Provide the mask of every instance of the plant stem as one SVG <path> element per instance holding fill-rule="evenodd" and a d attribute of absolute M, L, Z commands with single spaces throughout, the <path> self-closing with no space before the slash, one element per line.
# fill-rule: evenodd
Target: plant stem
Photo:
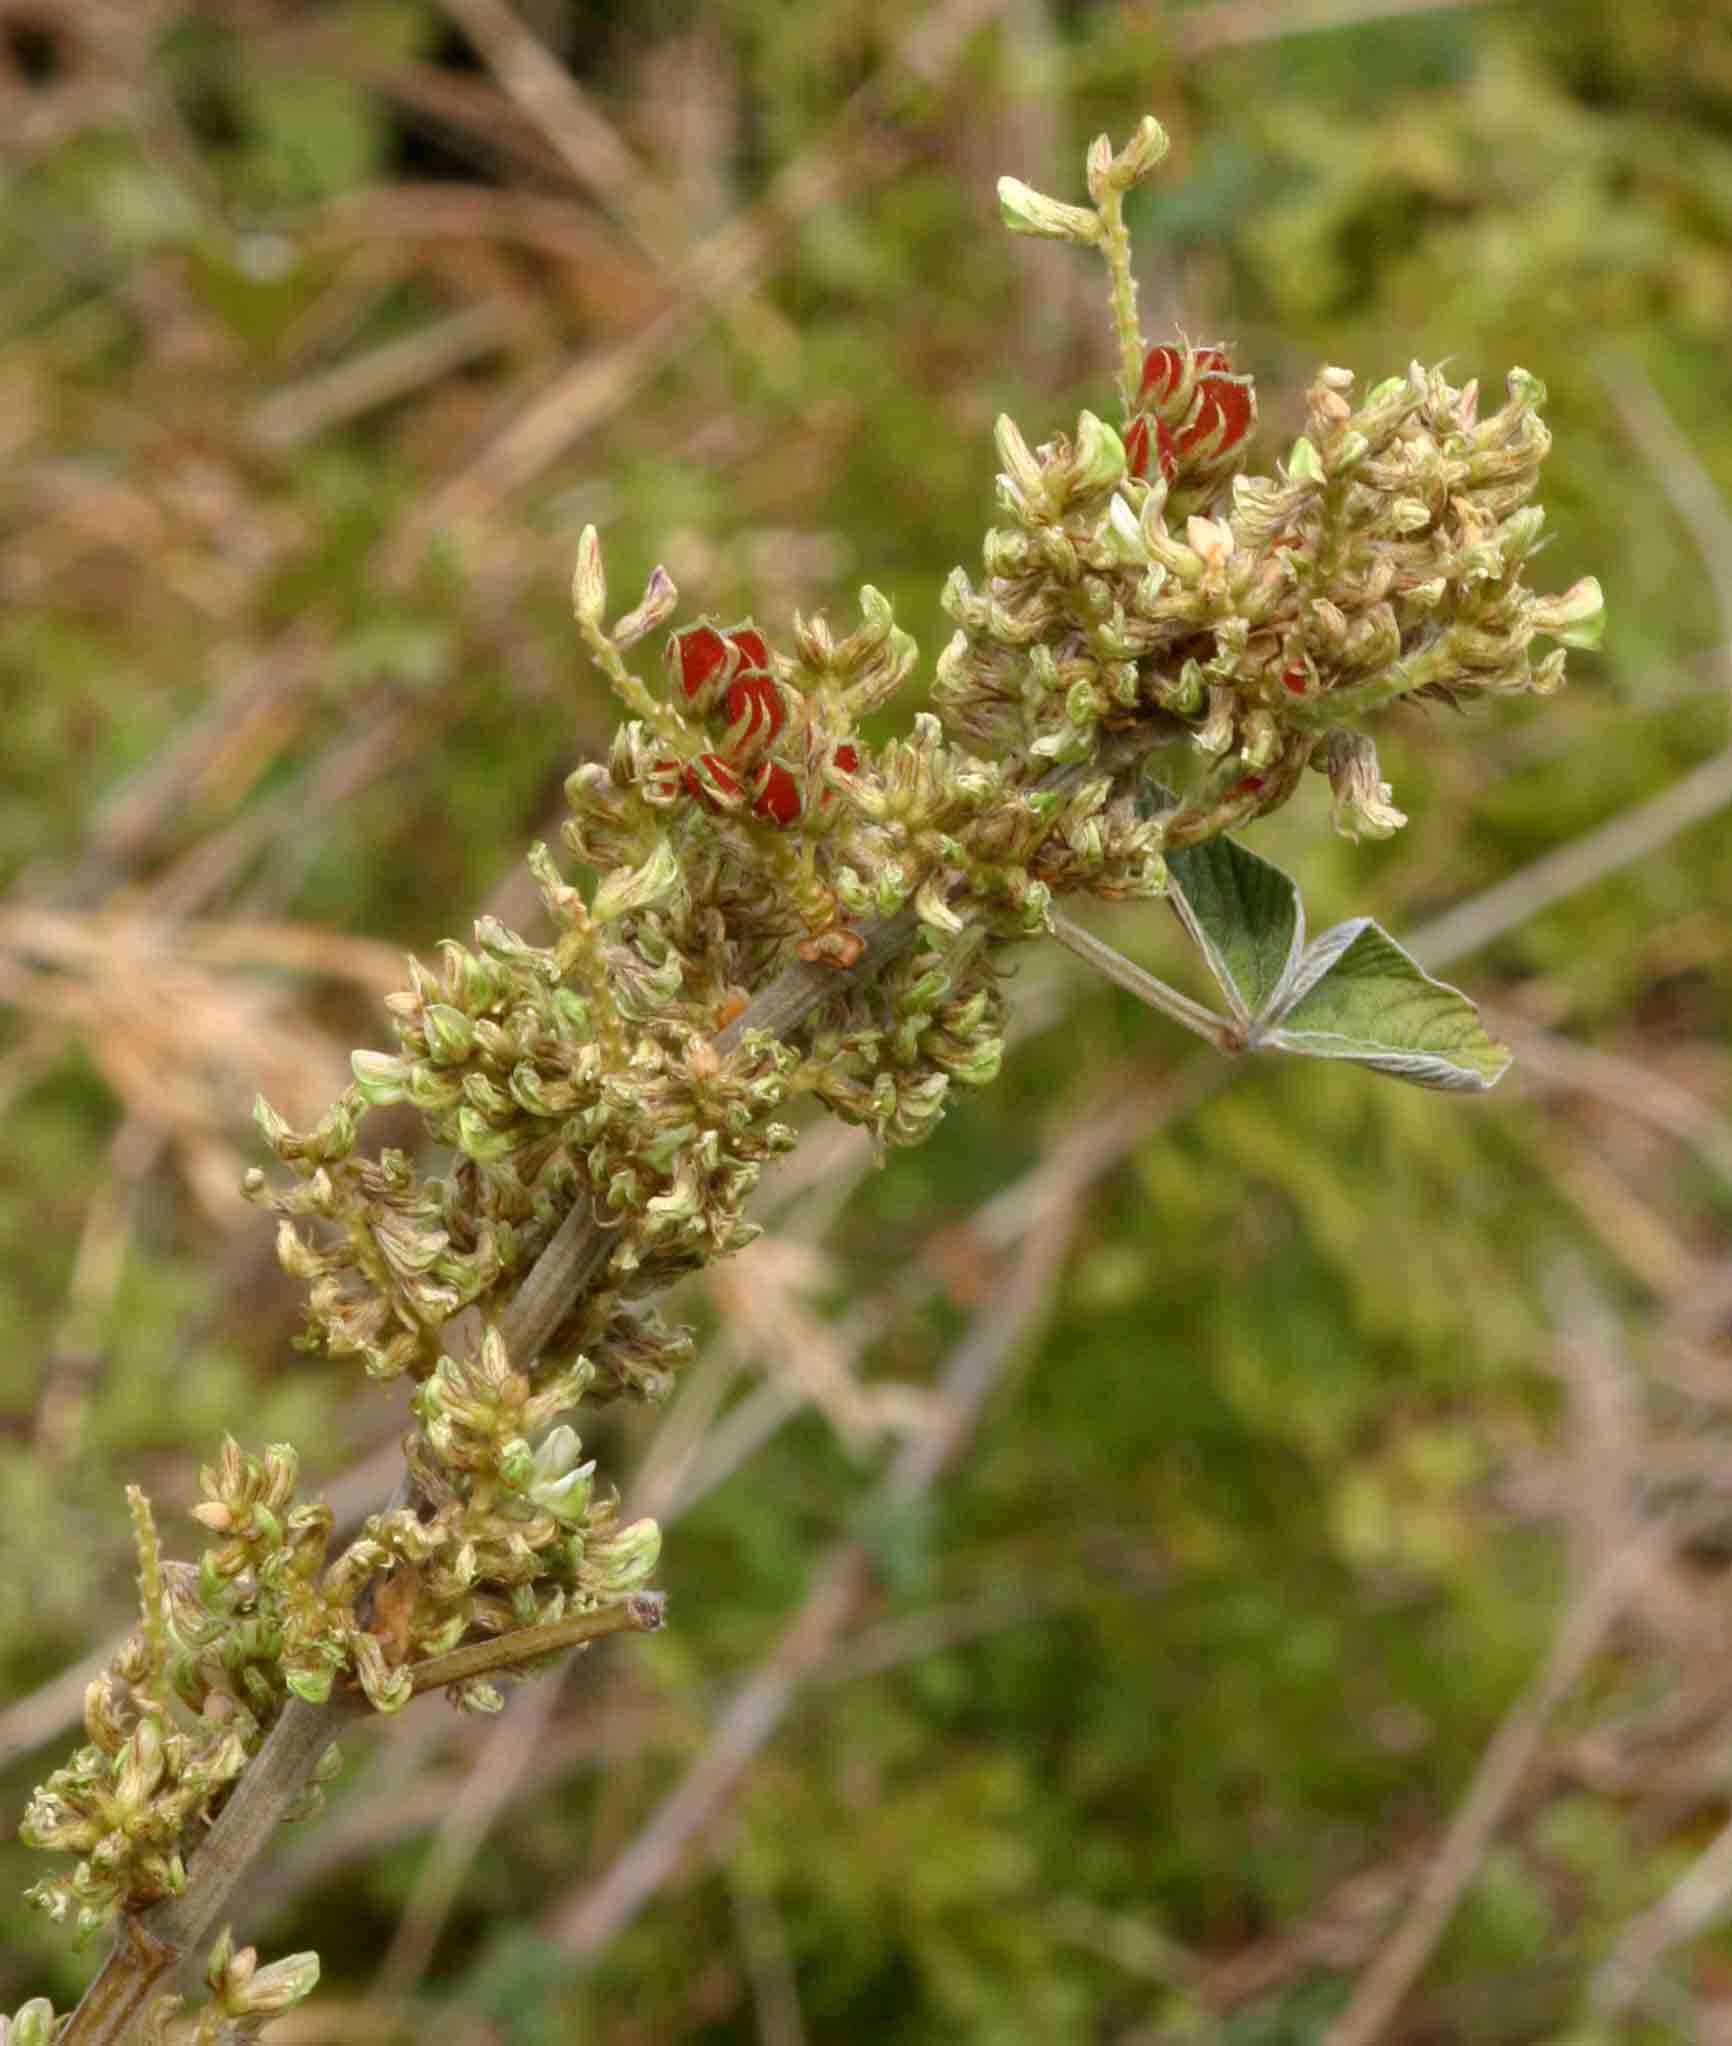
<path fill-rule="evenodd" d="M 414 1696 L 447 1687 L 454 1683 L 507 1671 L 529 1661 L 620 1632 L 657 1632 L 665 1619 L 665 1598 L 659 1593 L 639 1592 L 610 1607 L 570 1616 L 541 1627 L 519 1629 L 499 1636 L 467 1644 L 409 1667 Z"/>
<path fill-rule="evenodd" d="M 1109 183 L 1101 192 L 1097 204 L 1103 232 L 1100 245 L 1109 272 L 1111 313 L 1120 356 L 1117 382 L 1124 422 L 1132 419 L 1137 410 L 1145 348 L 1137 310 L 1137 286 L 1131 262 L 1130 238 L 1123 217 L 1123 191 Z"/>
<path fill-rule="evenodd" d="M 1165 983 L 1056 910 L 1050 916 L 1051 933 L 1060 944 L 1147 1005 L 1199 1035 L 1219 1051 L 1231 1055 L 1246 1049 L 1235 1025 Z"/>

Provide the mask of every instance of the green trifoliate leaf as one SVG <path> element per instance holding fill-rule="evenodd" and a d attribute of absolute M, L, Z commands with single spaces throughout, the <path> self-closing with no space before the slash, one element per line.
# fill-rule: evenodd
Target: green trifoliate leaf
<path fill-rule="evenodd" d="M 1357 1063 L 1422 1086 L 1453 1091 L 1481 1091 L 1494 1086 L 1510 1064 L 1510 1051 L 1486 1033 L 1474 1004 L 1456 989 L 1433 978 L 1373 921 L 1358 918 L 1328 932 L 1308 949 L 1276 1019 L 1255 1029 L 1253 1044 Z"/>
<path fill-rule="evenodd" d="M 1336 926 L 1309 944 L 1298 886 L 1278 868 L 1225 837 L 1167 853 L 1168 898 L 1219 985 L 1231 1011 L 1233 1039 L 1244 1049 L 1282 1051 L 1353 1062 L 1421 1086 L 1475 1092 L 1494 1086 L 1511 1062 L 1509 1051 L 1486 1033 L 1473 1002 L 1451 986 L 1434 979 L 1372 920 L 1360 918 Z M 1149 782 L 1138 806 L 1149 816 L 1171 807 L 1174 799 L 1158 784 Z"/>

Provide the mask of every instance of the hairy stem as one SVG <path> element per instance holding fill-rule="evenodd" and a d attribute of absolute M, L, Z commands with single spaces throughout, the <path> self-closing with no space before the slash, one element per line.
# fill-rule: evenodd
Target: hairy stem
<path fill-rule="evenodd" d="M 503 1672 L 539 1658 L 618 1633 L 658 1631 L 665 1619 L 665 1600 L 661 1594 L 646 1592 L 630 1595 L 619 1604 L 571 1616 L 543 1626 L 516 1630 L 493 1638 L 467 1644 L 408 1667 L 414 1695 Z"/>
<path fill-rule="evenodd" d="M 1245 1048 L 1242 1035 L 1232 1023 L 1173 988 L 1064 915 L 1055 911 L 1050 920 L 1051 933 L 1061 945 L 1151 1008 L 1191 1030 L 1224 1054 L 1240 1053 Z"/>

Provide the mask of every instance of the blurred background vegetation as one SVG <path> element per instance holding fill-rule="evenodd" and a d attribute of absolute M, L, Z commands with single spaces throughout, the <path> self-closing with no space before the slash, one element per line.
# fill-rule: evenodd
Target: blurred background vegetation
<path fill-rule="evenodd" d="M 684 1299 L 705 1340 L 671 1409 L 599 1418 L 594 1446 L 636 1507 L 665 1517 L 672 1629 L 604 1651 L 481 1723 L 431 1703 L 355 1738 L 323 1821 L 287 1834 L 234 1916 L 268 1954 L 317 1946 L 325 1987 L 274 2039 L 1092 2043 L 1732 2038 L 1732 1368 L 1728 665 L 1732 647 L 1732 10 L 1715 0 L 1568 0 L 1507 6 L 1287 0 L 713 0 L 0 0 L 0 1804 L 9 1816 L 71 1738 L 84 1680 L 132 1606 L 124 1482 L 146 1483 L 183 1554 L 197 1466 L 223 1432 L 293 1441 L 351 1519 L 390 1488 L 397 1400 L 291 1348 L 297 1301 L 238 1191 L 255 1089 L 304 1122 L 337 1090 L 402 962 L 486 908 L 533 926 L 521 851 L 557 828 L 562 776 L 606 745 L 613 709 L 577 656 L 565 591 L 579 526 L 600 524 L 619 592 L 664 559 L 689 609 L 771 623 L 877 582 L 935 657 L 945 570 L 978 560 L 1000 408 L 1036 438 L 1111 400 L 1096 266 L 997 231 L 998 171 L 1077 197 L 1085 142 L 1153 110 L 1174 137 L 1169 170 L 1135 201 L 1146 328 L 1229 338 L 1258 378 L 1270 461 L 1320 360 L 1378 376 L 1443 357 L 1493 390 L 1520 363 L 1551 387 L 1552 587 L 1595 571 L 1611 602 L 1610 647 L 1555 701 L 1385 720 L 1383 763 L 1414 823 L 1385 846 L 1333 840 L 1318 782 L 1256 838 L 1301 876 L 1315 923 L 1371 912 L 1484 999 L 1521 1063 L 1494 1097 L 1467 1104 L 1300 1062 L 1231 1068 L 1056 954 L 1029 959 L 1005 1079 L 881 1173 L 851 1134 L 821 1127 L 766 1193 L 764 1240 Z M 37 1858 L 0 1843 L 0 2003 L 75 1995 L 92 1964 L 15 1901 Z M 1172 919 L 1148 908 L 1100 916 L 1115 944 L 1183 977 Z"/>

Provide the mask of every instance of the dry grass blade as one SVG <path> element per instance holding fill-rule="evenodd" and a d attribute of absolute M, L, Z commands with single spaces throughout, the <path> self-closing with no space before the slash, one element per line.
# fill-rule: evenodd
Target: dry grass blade
<path fill-rule="evenodd" d="M 508 344 L 520 329 L 520 318 L 508 303 L 492 300 L 476 303 L 273 394 L 258 406 L 250 423 L 254 438 L 279 454 L 296 448 L 333 427 L 391 403 Z"/>
<path fill-rule="evenodd" d="M 857 90 L 822 137 L 777 173 L 763 198 L 734 216 L 681 259 L 672 275 L 677 301 L 690 291 L 723 308 L 757 287 L 776 251 L 798 223 L 823 206 L 845 199 L 857 201 L 863 186 L 882 179 L 905 163 L 912 142 L 887 136 L 875 122 L 902 69 L 931 86 L 956 63 L 974 30 L 996 11 L 996 0 L 956 0 L 922 21 L 880 73 Z M 395 559 L 414 560 L 429 534 L 479 520 L 503 497 L 533 480 L 619 407 L 655 373 L 699 342 L 703 329 L 686 304 L 677 302 L 643 329 L 602 354 L 577 362 L 532 401 L 442 490 L 400 538 Z"/>
<path fill-rule="evenodd" d="M 1720 812 L 1732 799 L 1732 751 L 1723 751 L 1689 771 L 1648 801 L 1638 804 L 1517 871 L 1504 881 L 1420 927 L 1402 941 L 1423 966 L 1436 967 L 1480 949 L 1554 905 L 1662 849 L 1680 834 Z"/>
<path fill-rule="evenodd" d="M 1389 20 L 1488 6 L 1490 0 L 1214 0 L 1167 19 L 1167 32 L 1173 46 L 1183 55 L 1196 56 L 1304 35 Z"/>
<path fill-rule="evenodd" d="M 1732 1904 L 1732 1823 L 1727 1824 L 1674 1884 L 1659 1899 L 1628 1926 L 1594 1976 L 1589 1995 L 1595 2011 L 1603 2018 L 1617 2019 L 1643 2004 L 1657 1969 L 1668 1954 L 1726 1915 Z"/>
<path fill-rule="evenodd" d="M 1429 1959 L 1478 1869 L 1525 1776 L 1552 1719 L 1677 1529 L 1671 1515 L 1642 1524 L 1636 1512 L 1635 1477 L 1643 1461 L 1644 1429 L 1634 1385 L 1621 1357 L 1608 1311 L 1587 1289 L 1584 1274 L 1571 1268 L 1554 1274 L 1563 1368 L 1573 1389 L 1574 1449 L 1569 1485 L 1578 1587 L 1563 1615 L 1541 1668 L 1485 1748 L 1472 1781 L 1394 1931 L 1357 1984 L 1347 2008 L 1325 2036 L 1325 2046 L 1368 2046 L 1381 2037 Z"/>
<path fill-rule="evenodd" d="M 1382 2037 L 1443 1935 L 1524 1778 L 1548 1726 L 1624 1608 L 1641 1568 L 1661 1546 L 1665 1530 L 1651 1529 L 1583 1585 L 1565 1613 L 1543 1666 L 1486 1748 L 1468 1790 L 1398 1927 L 1358 1982 L 1346 2010 L 1324 2035 L 1324 2046 L 1369 2046 Z"/>

